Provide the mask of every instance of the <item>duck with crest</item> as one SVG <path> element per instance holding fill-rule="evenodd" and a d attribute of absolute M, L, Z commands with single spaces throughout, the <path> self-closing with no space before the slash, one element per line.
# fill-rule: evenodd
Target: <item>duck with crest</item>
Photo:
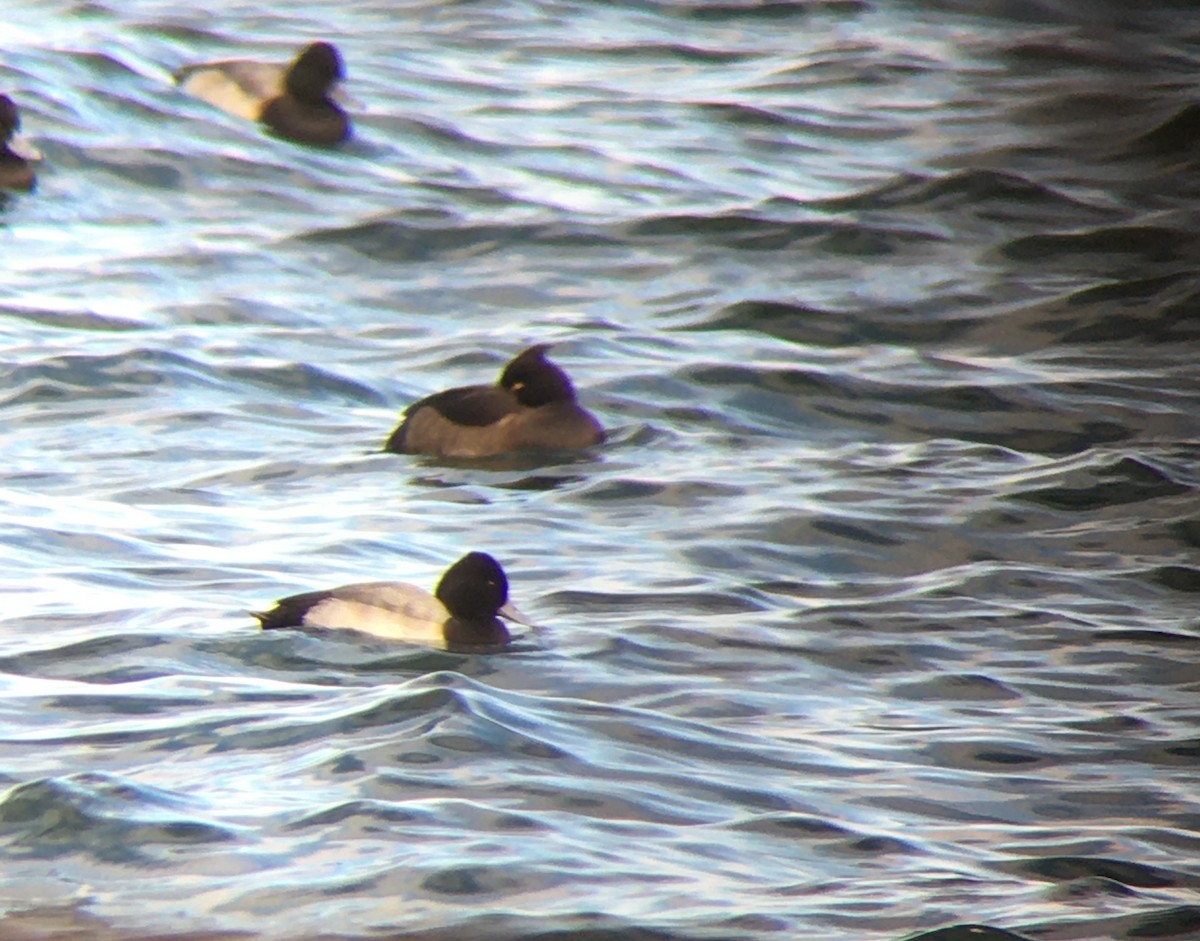
<path fill-rule="evenodd" d="M 521 352 L 505 366 L 496 384 L 457 387 L 425 397 L 407 408 L 400 424 L 385 442 L 385 451 L 459 458 L 477 458 L 524 450 L 582 449 L 602 443 L 606 435 L 598 420 L 577 402 L 574 386 L 565 372 L 545 357 L 550 345 L 535 345 Z"/>

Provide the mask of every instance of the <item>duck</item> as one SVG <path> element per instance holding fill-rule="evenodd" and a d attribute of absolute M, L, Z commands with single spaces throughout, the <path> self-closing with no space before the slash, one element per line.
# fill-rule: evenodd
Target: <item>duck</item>
<path fill-rule="evenodd" d="M 331 146 L 347 140 L 352 132 L 347 113 L 330 97 L 336 83 L 344 77 L 343 61 L 336 47 L 329 42 L 319 41 L 307 45 L 288 66 L 244 60 L 232 60 L 187 66 L 176 75 L 177 82 L 185 92 L 236 116 L 262 123 L 278 136 L 297 142 L 321 146 Z"/>
<path fill-rule="evenodd" d="M 12 149 L 11 144 L 13 136 L 20 128 L 20 116 L 18 108 L 14 101 L 7 95 L 0 95 L 0 190 L 10 190 L 29 191 L 34 188 L 36 178 L 32 162 L 25 156 Z"/>
<path fill-rule="evenodd" d="M 421 399 L 405 409 L 400 425 L 391 433 L 383 448 L 387 452 L 459 458 L 478 458 L 525 450 L 578 449 L 601 444 L 606 434 L 598 419 L 577 403 L 575 389 L 568 375 L 545 356 L 551 345 L 542 343 L 523 350 L 504 367 L 495 385 L 475 385 L 452 388 Z"/>
<path fill-rule="evenodd" d="M 508 581 L 502 566 L 488 553 L 472 550 L 447 569 L 432 594 L 411 583 L 382 581 L 358 583 L 331 589 L 302 593 L 281 599 L 265 612 L 251 612 L 264 630 L 287 628 L 349 629 L 390 640 L 399 640 L 446 649 L 460 649 L 504 647 L 512 638 L 502 618 L 530 627 L 535 627 L 508 599 Z"/>

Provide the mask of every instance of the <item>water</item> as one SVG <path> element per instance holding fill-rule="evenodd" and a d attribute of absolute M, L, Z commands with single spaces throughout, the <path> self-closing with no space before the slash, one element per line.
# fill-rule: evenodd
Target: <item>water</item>
<path fill-rule="evenodd" d="M 23 105 L 25 134 L 44 156 L 38 190 L 0 208 L 0 372 L 5 465 L 1 470 L 0 937 L 549 938 L 1071 939 L 1200 936 L 1200 759 L 1198 258 L 1200 14 L 1189 4 L 628 2 L 291 4 L 286 10 L 14 0 L 6 7 L 0 85 Z M 502 655 L 456 655 L 346 636 L 259 631 L 246 613 L 292 591 L 386 577 L 431 585 L 447 564 L 472 547 L 495 553 L 509 571 L 514 600 L 542 626 Z M 528 343 L 548 341 L 613 439 L 593 454 L 448 463 L 378 453 L 406 403 L 445 386 L 486 380 Z M 169 74 L 189 61 L 245 56 L 282 60 L 310 38 L 334 39 L 346 57 L 357 139 L 336 152 L 292 146 L 177 93 Z"/>

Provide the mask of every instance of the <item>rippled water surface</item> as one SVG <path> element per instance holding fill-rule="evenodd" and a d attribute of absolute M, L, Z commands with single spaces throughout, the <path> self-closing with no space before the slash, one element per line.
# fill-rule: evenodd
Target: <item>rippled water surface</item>
<path fill-rule="evenodd" d="M 1200 88 L 1200 12 L 1189 3 L 959 2 L 438 2 L 253 5 L 12 0 L 0 29 L 0 88 L 22 104 L 25 137 L 42 155 L 37 192 L 0 203 L 0 410 L 4 450 L 0 498 L 0 937 L 531 938 L 1116 939 L 1200 937 Z M 290 592 L 378 578 L 432 585 L 451 560 L 476 547 L 504 562 L 516 602 L 540 624 L 504 653 L 456 655 L 340 633 L 261 632 L 246 613 Z M 594 452 L 457 463 L 379 453 L 405 404 L 446 386 L 491 381 L 507 359 L 532 342 L 548 342 L 612 437 Z M 356 138 L 328 152 L 289 144 L 178 92 L 170 76 L 184 63 L 239 56 L 282 61 L 315 37 L 340 45 Z"/>

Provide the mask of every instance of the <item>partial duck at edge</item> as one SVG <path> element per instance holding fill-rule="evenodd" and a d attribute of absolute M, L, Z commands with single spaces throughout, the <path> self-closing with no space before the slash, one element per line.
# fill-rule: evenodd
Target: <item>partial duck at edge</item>
<path fill-rule="evenodd" d="M 12 139 L 21 126 L 19 108 L 8 95 L 0 95 L 0 190 L 29 191 L 34 188 L 36 177 L 32 161 L 12 148 Z"/>

